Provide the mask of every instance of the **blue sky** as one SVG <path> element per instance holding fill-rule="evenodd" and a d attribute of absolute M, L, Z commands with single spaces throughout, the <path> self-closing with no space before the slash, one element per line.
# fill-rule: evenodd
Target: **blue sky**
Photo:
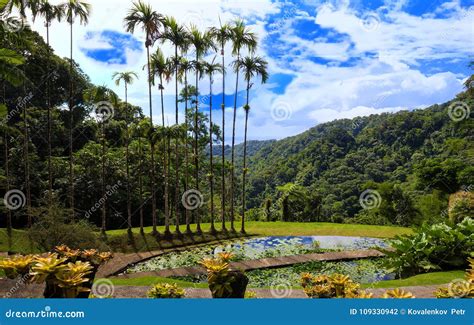
<path fill-rule="evenodd" d="M 472 72 L 467 65 L 474 54 L 474 1 L 461 0 L 433 1 L 416 0 L 330 1 L 311 0 L 291 1 L 263 0 L 245 1 L 223 0 L 200 0 L 154 1 L 150 3 L 161 13 L 175 16 L 182 23 L 192 23 L 202 28 L 217 25 L 219 20 L 230 21 L 236 18 L 243 18 L 260 38 L 259 55 L 267 59 L 271 76 L 267 84 L 263 85 L 256 81 L 252 91 L 249 139 L 282 138 L 300 133 L 316 124 L 336 119 L 425 107 L 451 99 L 462 90 L 462 83 Z M 125 33 L 122 20 L 131 4 L 129 0 L 92 0 L 93 13 L 87 26 L 76 26 L 75 58 L 94 83 L 108 85 L 123 96 L 123 90 L 115 86 L 110 78 L 114 71 L 133 70 L 140 74 L 140 78 L 130 89 L 129 99 L 148 112 L 146 78 L 143 69 L 146 59 L 143 43 L 144 34 L 138 31 L 133 35 Z M 69 37 L 64 25 L 52 24 L 52 46 L 61 55 L 67 56 Z M 228 73 L 226 92 L 226 119 L 231 122 L 234 74 Z M 168 121 L 174 122 L 174 89 L 172 81 L 165 89 Z M 220 77 L 214 83 L 216 121 L 220 121 Z M 243 127 L 243 110 L 238 111 L 238 141 L 242 141 Z M 207 95 L 210 83 L 204 79 L 200 86 L 202 95 Z M 159 103 L 159 93 L 155 88 L 153 97 L 156 109 Z M 44 27 L 38 21 L 33 27 L 44 35 Z M 155 109 L 154 117 L 155 122 L 161 121 L 160 110 Z M 170 56 L 173 50 L 167 45 L 162 48 Z M 227 49 L 226 60 L 231 63 L 232 58 Z M 201 109 L 208 111 L 206 99 Z M 215 54 L 210 52 L 208 59 L 212 59 Z"/>

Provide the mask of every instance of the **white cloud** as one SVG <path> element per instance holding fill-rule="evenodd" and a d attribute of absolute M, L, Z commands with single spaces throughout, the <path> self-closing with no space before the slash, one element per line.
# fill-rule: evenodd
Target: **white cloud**
<path fill-rule="evenodd" d="M 348 1 L 332 1 L 306 0 L 307 4 L 314 5 L 315 11 L 307 12 L 298 7 L 284 14 L 282 3 L 266 0 L 249 1 L 225 0 L 168 0 L 150 3 L 162 14 L 175 16 L 182 23 L 192 23 L 201 28 L 219 24 L 219 16 L 223 22 L 240 17 L 246 20 L 261 40 L 267 37 L 279 38 L 281 43 L 260 48 L 258 53 L 269 61 L 270 74 L 281 73 L 291 74 L 295 77 L 286 88 L 283 94 L 276 94 L 273 85 L 260 86 L 256 84 L 252 92 L 249 134 L 249 139 L 281 138 L 299 133 L 319 123 L 339 118 L 347 118 L 381 112 L 393 112 L 401 109 L 422 107 L 448 100 L 461 89 L 464 76 L 441 70 L 436 73 L 425 74 L 420 71 L 419 64 L 435 59 L 456 60 L 463 64 L 466 57 L 474 52 L 474 11 L 461 8 L 458 1 L 448 1 L 434 9 L 433 13 L 418 17 L 403 12 L 407 1 L 385 1 L 385 7 L 375 12 L 361 13 L 349 8 Z M 146 77 L 142 68 L 146 61 L 145 51 L 126 50 L 127 66 L 98 62 L 83 54 L 79 48 L 106 48 L 111 45 L 99 37 L 86 40 L 86 32 L 108 30 L 124 32 L 123 19 L 131 5 L 130 0 L 92 0 L 93 13 L 87 26 L 74 25 L 74 57 L 94 83 L 107 85 L 122 95 L 123 89 L 115 86 L 110 79 L 113 72 L 126 69 L 138 72 L 141 78 L 130 87 L 129 98 L 134 104 L 142 106 L 144 113 L 148 115 L 148 99 Z M 310 40 L 299 37 L 293 27 L 296 20 L 310 20 L 324 28 L 347 36 L 336 42 L 320 37 Z M 69 31 L 67 23 L 53 23 L 51 30 L 51 45 L 60 56 L 69 56 Z M 174 81 L 165 86 L 166 120 L 174 123 Z M 272 116 L 272 107 L 278 103 L 285 103 L 291 111 L 289 119 L 276 121 Z M 153 92 L 154 122 L 161 122 L 160 98 L 155 86 Z M 226 94 L 232 94 L 235 86 L 233 72 L 228 68 Z M 243 129 L 243 110 L 238 110 L 238 141 L 242 141 Z M 267 16 L 280 13 L 285 16 L 271 27 L 268 23 Z M 227 123 L 226 138 L 231 134 L 232 109 L 228 108 L 226 112 Z M 33 28 L 45 36 L 45 29 L 41 20 L 37 20 Z M 334 62 L 328 65 L 314 63 L 313 57 L 323 58 Z M 232 59 L 229 44 L 225 52 L 226 63 L 230 63 Z M 216 76 L 214 86 L 216 92 L 220 92 L 221 78 Z M 144 34 L 137 30 L 134 36 L 143 44 Z M 203 79 L 200 89 L 209 89 L 208 79 Z M 276 50 L 286 53 L 278 59 L 271 53 Z M 170 55 L 173 49 L 164 46 L 165 54 Z M 214 118 L 219 124 L 221 117 L 217 110 Z M 348 65 L 347 61 L 354 58 L 358 60 Z M 366 52 L 377 53 L 368 57 Z M 445 18 L 436 18 L 440 13 Z M 371 19 L 364 24 L 366 17 Z"/>

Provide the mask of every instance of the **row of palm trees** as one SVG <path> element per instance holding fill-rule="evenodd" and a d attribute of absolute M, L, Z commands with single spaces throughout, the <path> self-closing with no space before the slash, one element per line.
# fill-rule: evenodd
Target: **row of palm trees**
<path fill-rule="evenodd" d="M 153 115 L 151 95 L 151 90 L 155 77 L 158 77 L 162 103 L 162 123 L 164 127 L 163 87 L 163 79 L 169 81 L 174 73 L 176 95 L 175 102 L 175 125 L 179 123 L 179 108 L 178 104 L 179 82 L 184 80 L 184 90 L 188 90 L 188 71 L 194 71 L 195 79 L 194 122 L 194 143 L 193 150 L 194 164 L 195 190 L 199 190 L 198 118 L 199 104 L 199 81 L 204 74 L 208 75 L 210 84 L 209 95 L 209 103 L 210 109 L 209 118 L 210 130 L 213 129 L 212 110 L 212 89 L 214 74 L 223 73 L 222 84 L 222 166 L 225 165 L 225 84 L 225 47 L 228 42 L 232 42 L 232 53 L 236 58 L 233 63 L 233 67 L 236 74 L 232 128 L 232 152 L 230 181 L 231 185 L 230 194 L 230 221 L 231 231 L 235 231 L 234 225 L 235 215 L 234 199 L 235 191 L 235 142 L 237 105 L 240 71 L 244 71 L 247 84 L 247 103 L 245 107 L 246 115 L 244 145 L 244 151 L 246 156 L 246 146 L 248 115 L 249 108 L 248 101 L 252 77 L 261 76 L 262 82 L 266 82 L 268 75 L 266 69 L 267 63 L 261 58 L 253 56 L 257 47 L 257 36 L 246 27 L 242 20 L 238 20 L 233 23 L 211 28 L 203 32 L 195 26 L 186 27 L 178 23 L 175 18 L 161 15 L 152 9 L 150 5 L 139 1 L 134 3 L 124 20 L 127 31 L 133 33 L 138 26 L 145 32 L 145 46 L 147 51 L 150 119 L 151 124 Z M 209 140 L 210 152 L 210 169 L 209 182 L 211 206 L 211 232 L 215 232 L 214 216 L 213 134 L 211 130 Z M 163 43 L 168 42 L 174 47 L 174 57 L 165 59 L 160 49 L 154 54 L 150 55 L 150 49 L 155 42 Z M 221 212 L 222 230 L 226 230 L 225 168 L 222 168 L 221 201 Z M 215 63 L 216 56 L 210 63 L 203 60 L 204 55 L 220 50 L 222 61 L 221 65 Z M 180 233 L 179 224 L 178 196 L 175 200 L 175 208 L 176 232 Z M 179 186 L 178 178 L 179 166 L 175 165 L 175 188 Z M 187 57 L 188 51 L 192 46 L 195 60 L 189 61 Z M 197 233 L 201 232 L 199 215 L 196 210 Z M 241 59 L 241 52 L 246 49 L 251 56 Z M 178 140 L 175 144 L 176 164 L 178 164 Z M 243 195 L 242 207 L 243 219 L 245 211 L 245 195 Z M 165 196 L 167 196 L 167 176 L 165 171 Z M 170 215 L 165 206 L 165 219 L 169 219 Z M 246 157 L 244 157 L 244 184 L 246 169 Z M 155 177 L 153 167 L 151 173 L 152 185 Z M 153 232 L 156 233 L 156 222 L 153 218 Z M 185 112 L 185 124 L 187 130 L 188 120 Z M 185 191 L 188 186 L 188 179 L 186 174 Z M 245 232 L 244 222 L 242 222 L 241 232 Z M 187 217 L 187 230 L 189 231 L 189 218 Z M 164 234 L 170 233 L 168 225 Z M 188 159 L 186 150 L 185 158 L 187 166 Z M 154 203 L 154 192 L 152 188 L 152 199 Z M 153 166 L 153 148 L 151 148 Z M 175 190 L 175 196 L 180 192 Z M 151 212 L 155 214 L 154 207 Z M 166 226 L 170 222 L 165 221 Z M 243 188 L 245 194 L 245 184 Z"/>
<path fill-rule="evenodd" d="M 163 91 L 165 82 L 169 82 L 174 76 L 176 93 L 175 104 L 175 126 L 179 124 L 179 86 L 184 83 L 185 99 L 184 127 L 187 133 L 190 123 L 194 123 L 193 154 L 195 183 L 193 189 L 199 190 L 199 149 L 198 144 L 199 80 L 205 75 L 209 76 L 210 111 L 209 115 L 210 129 L 209 135 L 210 157 L 210 169 L 209 182 L 211 206 L 211 232 L 216 232 L 214 202 L 214 169 L 212 103 L 213 85 L 215 75 L 222 74 L 222 158 L 221 212 L 222 230 L 226 232 L 226 201 L 225 192 L 226 186 L 225 153 L 225 83 L 226 79 L 225 48 L 230 43 L 235 61 L 231 64 L 236 74 L 232 127 L 232 154 L 230 172 L 230 230 L 235 231 L 234 223 L 235 219 L 235 150 L 236 120 L 240 73 L 245 75 L 247 100 L 245 106 L 244 164 L 242 196 L 242 219 L 241 232 L 245 232 L 244 220 L 245 216 L 245 188 L 247 128 L 249 107 L 249 93 L 252 86 L 251 80 L 259 75 L 264 83 L 268 77 L 265 59 L 254 56 L 257 46 L 257 39 L 254 33 L 240 20 L 201 31 L 195 26 L 187 27 L 179 24 L 175 18 L 158 14 L 149 4 L 139 1 L 134 3 L 124 20 L 126 32 L 134 33 L 139 28 L 145 33 L 145 45 L 147 56 L 147 73 L 150 125 L 151 130 L 154 130 L 153 117 L 152 88 L 157 82 L 161 97 L 162 126 L 165 127 Z M 87 24 L 92 7 L 86 2 L 78 0 L 69 0 L 59 5 L 51 5 L 48 0 L 34 0 L 27 2 L 25 8 L 22 1 L 11 0 L 12 4 L 18 6 L 23 15 L 28 7 L 31 11 L 33 20 L 41 16 L 45 21 L 48 49 L 48 55 L 51 55 L 49 44 L 49 28 L 52 22 L 66 20 L 70 27 L 70 72 L 73 76 L 73 26 L 77 17 L 81 24 Z M 176 233 L 180 233 L 179 184 L 179 140 L 176 138 L 174 150 L 175 165 L 174 185 L 175 189 L 174 210 L 169 208 L 171 145 L 169 139 L 163 154 L 165 236 L 170 234 L 170 220 L 173 213 L 176 224 Z M 75 89 L 74 78 L 70 78 L 68 107 L 70 115 L 69 136 L 69 204 L 74 219 L 74 204 L 73 115 Z M 152 219 L 153 233 L 158 235 L 157 226 L 155 151 L 155 141 L 150 139 L 150 189 L 152 205 Z M 49 202 L 52 202 L 53 183 L 51 167 L 51 107 L 50 98 L 51 90 L 48 80 L 46 95 L 48 122 L 48 172 Z M 127 124 L 126 135 L 127 221 L 130 234 L 132 223 L 132 213 L 128 146 L 130 142 L 129 132 Z M 125 84 L 125 106 L 128 107 L 128 87 L 139 75 L 130 71 L 114 73 L 113 78 L 117 85 Z M 191 188 L 188 172 L 190 156 L 188 152 L 188 137 L 184 136 L 185 183 L 184 192 Z M 159 48 L 152 54 L 152 48 L 155 43 L 173 45 L 175 55 L 167 59 Z M 191 96 L 194 110 L 194 121 L 188 121 L 188 100 Z M 191 72 L 195 75 L 195 91 L 188 93 L 189 86 L 188 77 Z M 202 232 L 198 211 L 193 211 L 198 233 Z M 186 232 L 190 233 L 190 211 L 186 210 Z M 213 52 L 217 54 L 209 63 L 202 59 Z M 106 222 L 106 215 L 103 211 L 102 230 L 105 234 Z M 216 63 L 216 56 L 220 50 L 221 64 Z M 188 59 L 188 52 L 192 47 L 194 58 Z M 247 51 L 250 56 L 243 58 L 242 51 Z M 140 219 L 142 228 L 143 215 Z"/>

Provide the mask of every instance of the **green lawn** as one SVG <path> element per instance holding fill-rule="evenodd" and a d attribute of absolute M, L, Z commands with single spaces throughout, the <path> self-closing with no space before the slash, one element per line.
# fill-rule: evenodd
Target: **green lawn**
<path fill-rule="evenodd" d="M 402 234 L 407 234 L 413 232 L 410 228 L 391 226 L 381 226 L 354 224 L 317 223 L 279 222 L 263 222 L 251 221 L 246 223 L 246 233 L 253 235 L 273 236 L 322 235 L 359 236 L 375 237 L 382 238 L 390 238 Z M 106 233 L 110 235 L 126 235 L 126 229 L 121 229 L 117 230 L 111 230 Z M 203 231 L 208 231 L 210 227 L 209 223 L 201 224 Z M 152 227 L 145 227 L 145 233 L 151 233 Z M 164 227 L 158 227 L 159 232 L 163 232 Z M 133 228 L 135 233 L 139 232 L 139 228 Z M 195 225 L 192 225 L 191 229 L 195 230 Z"/>
<path fill-rule="evenodd" d="M 356 224 L 312 223 L 280 222 L 257 222 L 254 221 L 246 223 L 247 236 L 256 236 L 325 235 L 354 236 L 361 236 L 385 238 L 390 238 L 396 235 L 411 233 L 412 229 L 401 227 L 364 225 Z M 161 240 L 157 241 L 155 237 L 151 235 L 152 227 L 145 227 L 145 237 L 139 233 L 139 228 L 133 228 L 134 240 L 132 244 L 129 243 L 126 229 L 113 230 L 107 231 L 108 239 L 108 244 L 111 250 L 125 252 L 156 250 L 172 247 L 203 243 L 213 241 L 220 241 L 242 236 L 240 233 L 230 234 L 232 233 L 212 235 L 208 233 L 211 224 L 207 223 L 202 225 L 203 235 L 199 235 L 176 237 L 170 240 Z M 39 251 L 32 246 L 25 232 L 21 230 L 14 230 L 12 238 L 13 247 L 12 251 L 27 253 Z M 5 228 L 0 230 L 0 251 L 4 252 L 8 250 L 8 240 Z M 157 228 L 162 234 L 165 228 L 161 226 Z M 197 227 L 193 224 L 190 228 L 194 231 Z M 240 224 L 236 224 L 236 228 L 239 229 Z"/>
<path fill-rule="evenodd" d="M 171 284 L 176 283 L 179 287 L 186 288 L 208 288 L 207 283 L 196 283 L 175 279 L 159 277 L 145 276 L 145 277 L 125 279 L 123 278 L 109 278 L 114 285 L 143 286 L 151 286 L 155 284 L 162 283 L 169 283 Z"/>
<path fill-rule="evenodd" d="M 429 273 L 416 275 L 408 278 L 402 279 L 382 281 L 370 284 L 364 284 L 360 286 L 367 288 L 388 288 L 397 287 L 412 286 L 433 285 L 437 285 L 446 284 L 450 282 L 455 279 L 463 279 L 466 271 L 460 270 L 453 271 L 435 272 Z"/>
<path fill-rule="evenodd" d="M 382 281 L 368 284 L 361 284 L 361 288 L 393 288 L 409 286 L 436 285 L 446 284 L 455 279 L 463 279 L 465 272 L 462 270 L 455 270 L 457 271 L 433 272 L 434 273 L 421 274 L 404 279 Z M 151 286 L 158 283 L 174 283 L 183 288 L 208 288 L 207 283 L 195 283 L 181 280 L 159 277 L 145 276 L 147 277 L 133 278 L 128 279 L 120 278 L 109 278 L 114 285 L 145 286 Z M 301 287 L 295 284 L 294 289 L 301 289 Z"/>

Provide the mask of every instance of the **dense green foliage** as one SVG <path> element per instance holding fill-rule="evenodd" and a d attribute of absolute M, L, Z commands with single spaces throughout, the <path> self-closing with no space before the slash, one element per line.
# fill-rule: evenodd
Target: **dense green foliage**
<path fill-rule="evenodd" d="M 474 221 L 470 218 L 466 218 L 462 221 L 454 226 L 450 226 L 443 223 L 428 226 L 424 226 L 419 229 L 412 235 L 399 236 L 392 240 L 391 245 L 395 250 L 386 252 L 389 257 L 388 264 L 399 275 L 403 276 L 440 270 L 463 269 L 467 264 L 467 259 L 474 250 Z"/>
<path fill-rule="evenodd" d="M 447 219 L 448 195 L 457 191 L 469 191 L 474 181 L 474 120 L 468 116 L 461 120 L 452 120 L 447 112 L 454 101 L 426 108 L 389 114 L 374 115 L 347 120 L 339 120 L 319 125 L 299 135 L 278 141 L 252 145 L 256 148 L 249 159 L 249 178 L 251 183 L 248 187 L 249 205 L 254 210 L 248 216 L 256 220 L 266 220 L 268 215 L 265 210 L 273 212 L 270 218 L 291 221 L 326 221 L 405 225 L 420 224 L 425 221 L 433 223 Z M 370 209 L 364 209 L 359 200 L 365 190 L 377 191 L 380 196 Z M 471 88 L 457 96 L 472 107 L 474 102 Z M 272 202 L 270 210 L 266 207 L 268 199 Z"/>

